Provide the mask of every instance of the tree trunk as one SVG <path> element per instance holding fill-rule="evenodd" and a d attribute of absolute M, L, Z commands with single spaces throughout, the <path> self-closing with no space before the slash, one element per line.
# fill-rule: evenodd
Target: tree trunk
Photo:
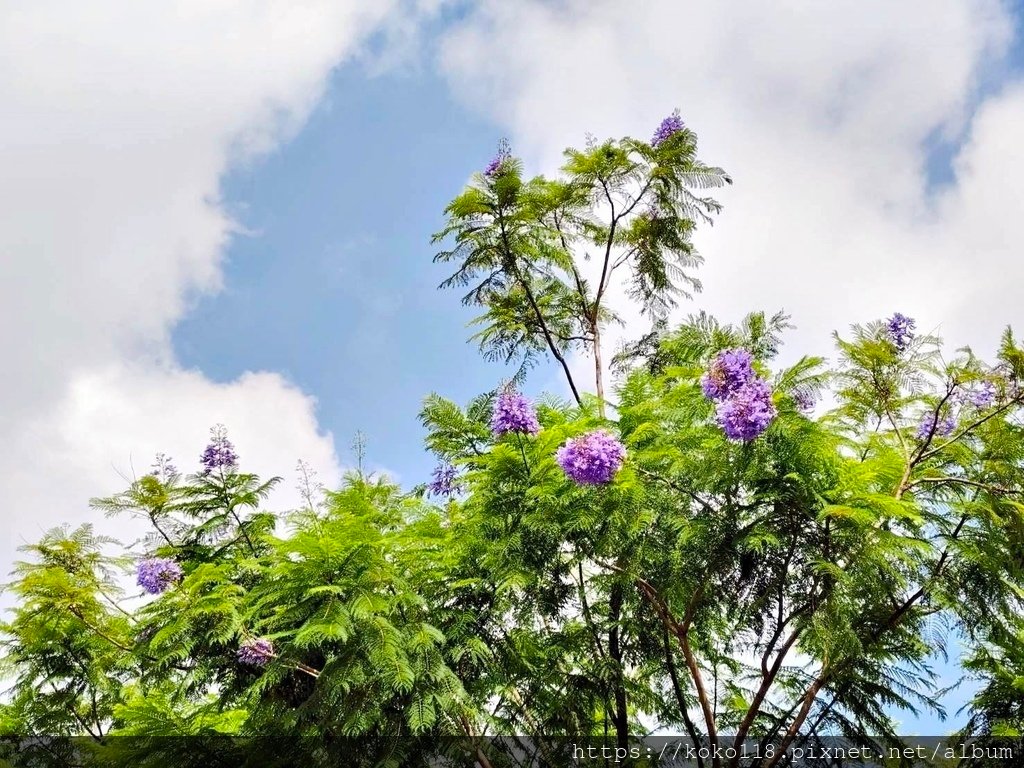
<path fill-rule="evenodd" d="M 611 590 L 610 597 L 610 614 L 611 626 L 609 636 L 609 655 L 615 663 L 614 702 L 614 724 L 616 732 L 616 746 L 623 749 L 628 748 L 628 714 L 626 693 L 623 683 L 624 671 L 620 641 L 620 623 L 624 592 L 621 584 L 614 584 Z"/>
<path fill-rule="evenodd" d="M 598 407 L 599 415 L 602 419 L 605 418 L 605 402 L 603 380 L 600 328 L 598 323 L 595 319 L 592 324 L 592 330 L 594 342 L 595 378 L 595 383 L 596 393 L 598 400 Z"/>

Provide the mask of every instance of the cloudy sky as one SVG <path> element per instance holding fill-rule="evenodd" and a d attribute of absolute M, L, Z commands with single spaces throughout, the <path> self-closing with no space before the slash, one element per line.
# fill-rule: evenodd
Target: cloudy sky
<path fill-rule="evenodd" d="M 164 450 L 186 471 L 194 468 L 211 424 L 226 423 L 248 469 L 286 477 L 276 505 L 293 504 L 296 461 L 306 459 L 329 485 L 352 460 L 350 441 L 357 429 L 367 433 L 369 461 L 412 485 L 430 471 L 415 416 L 423 395 L 435 390 L 461 401 L 492 386 L 504 371 L 484 364 L 465 342 L 467 314 L 454 297 L 433 290 L 446 274 L 431 262 L 430 234 L 439 228 L 443 207 L 506 135 L 531 171 L 552 171 L 565 146 L 596 136 L 648 135 L 674 107 L 700 136 L 702 159 L 726 168 L 735 180 L 716 226 L 699 234 L 705 290 L 692 305 L 734 320 L 752 308 L 788 310 L 796 323 L 789 353 L 827 352 L 829 332 L 900 309 L 953 342 L 990 352 L 1003 325 L 1024 325 L 1020 299 L 1024 234 L 1024 51 L 1021 4 L 988 0 L 860 0 L 699 3 L 676 0 L 464 2 L 436 0 L 181 0 L 159 3 L 0 0 L 0 361 L 0 566 L 6 571 L 18 546 L 54 524 L 92 519 L 86 499 L 117 490 Z M 539 372 L 530 387 L 560 390 L 554 371 Z"/>

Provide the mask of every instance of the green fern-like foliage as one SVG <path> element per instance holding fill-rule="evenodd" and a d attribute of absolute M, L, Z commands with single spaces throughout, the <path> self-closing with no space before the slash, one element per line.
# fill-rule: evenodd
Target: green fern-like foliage
<path fill-rule="evenodd" d="M 696 158 L 696 135 L 685 129 L 656 147 L 629 137 L 566 151 L 561 176 L 556 181 L 541 177 L 525 180 L 521 161 L 510 157 L 491 175 L 478 174 L 471 185 L 447 207 L 447 224 L 433 240 L 447 246 L 434 260 L 456 266 L 442 287 L 464 289 L 463 303 L 484 309 L 474 324 L 482 328 L 473 336 L 488 359 L 520 363 L 520 374 L 549 354 L 560 364 L 579 403 L 582 385 L 575 381 L 565 358 L 574 351 L 600 352 L 602 328 L 616 319 L 607 296 L 621 274 L 626 292 L 648 314 L 660 319 L 701 285 L 692 272 L 702 261 L 691 240 L 698 221 L 709 222 L 720 207 L 715 200 L 694 192 L 732 183 L 723 170 L 705 165 Z M 599 399 L 604 397 L 600 354 L 594 376 Z M 596 277 L 588 277 L 580 264 L 592 260 L 599 268 Z"/>

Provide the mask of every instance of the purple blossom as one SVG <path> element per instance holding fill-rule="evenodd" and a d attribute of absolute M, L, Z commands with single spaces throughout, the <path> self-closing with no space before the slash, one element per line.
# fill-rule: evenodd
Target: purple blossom
<path fill-rule="evenodd" d="M 496 154 L 484 171 L 484 175 L 490 178 L 498 176 L 502 171 L 504 165 L 511 157 L 511 152 L 508 140 L 502 139 L 500 143 Z"/>
<path fill-rule="evenodd" d="M 685 127 L 680 115 L 679 110 L 675 110 L 672 114 L 663 120 L 655 132 L 651 141 L 652 147 L 656 147 L 674 135 L 684 130 Z"/>
<path fill-rule="evenodd" d="M 490 425 L 495 436 L 501 436 L 510 432 L 534 435 L 540 431 L 540 425 L 535 411 L 530 401 L 520 393 L 513 391 L 507 391 L 499 394 L 493 410 Z"/>
<path fill-rule="evenodd" d="M 446 462 L 441 464 L 434 469 L 432 475 L 432 480 L 428 485 L 428 490 L 431 495 L 436 496 L 444 496 L 450 498 L 463 490 L 463 484 L 458 480 L 456 468 L 451 464 Z"/>
<path fill-rule="evenodd" d="M 609 483 L 622 465 L 626 456 L 626 449 L 622 443 L 606 430 L 597 430 L 567 441 L 556 453 L 557 462 L 566 474 L 577 483 L 583 485 L 597 485 Z"/>
<path fill-rule="evenodd" d="M 274 647 L 270 640 L 263 638 L 257 638 L 244 641 L 239 647 L 237 651 L 237 658 L 239 662 L 245 665 L 261 667 L 265 666 L 275 655 Z"/>
<path fill-rule="evenodd" d="M 996 386 L 990 381 L 984 381 L 962 392 L 961 395 L 961 402 L 967 402 L 979 409 L 984 409 L 990 407 L 994 402 L 996 398 Z"/>
<path fill-rule="evenodd" d="M 802 412 L 806 413 L 814 409 L 815 403 L 815 399 L 812 393 L 805 390 L 799 390 L 794 393 L 794 400 L 798 409 Z"/>
<path fill-rule="evenodd" d="M 205 468 L 203 474 L 208 474 L 218 469 L 233 470 L 237 465 L 238 458 L 233 445 L 227 437 L 227 432 L 224 426 L 219 424 L 211 429 L 211 440 L 201 456 L 201 462 Z"/>
<path fill-rule="evenodd" d="M 180 565 L 172 559 L 166 558 L 151 558 L 139 562 L 137 573 L 137 582 L 148 594 L 159 594 L 165 591 L 172 585 L 177 583 L 183 577 L 183 571 Z"/>
<path fill-rule="evenodd" d="M 936 417 L 934 413 L 928 413 L 923 416 L 918 428 L 917 433 L 918 438 L 924 440 L 933 434 L 937 436 L 945 437 L 951 434 L 956 426 L 956 420 L 952 417 L 948 415 L 942 416 L 936 422 Z"/>
<path fill-rule="evenodd" d="M 705 396 L 714 401 L 720 401 L 725 399 L 755 378 L 755 373 L 752 365 L 753 357 L 746 349 L 728 349 L 718 353 L 708 370 L 701 378 L 701 385 Z"/>
<path fill-rule="evenodd" d="M 762 434 L 778 414 L 772 399 L 772 391 L 768 382 L 760 378 L 754 378 L 735 392 L 727 399 L 720 402 L 716 409 L 717 420 L 729 440 L 747 442 L 753 440 Z"/>
<path fill-rule="evenodd" d="M 905 351 L 914 337 L 913 329 L 917 326 L 915 320 L 902 314 L 897 311 L 887 322 L 887 333 L 889 338 L 899 351 Z"/>
<path fill-rule="evenodd" d="M 170 458 L 161 452 L 155 455 L 155 461 L 151 468 L 151 475 L 161 481 L 166 483 L 171 477 L 178 474 L 178 470 L 173 464 Z"/>

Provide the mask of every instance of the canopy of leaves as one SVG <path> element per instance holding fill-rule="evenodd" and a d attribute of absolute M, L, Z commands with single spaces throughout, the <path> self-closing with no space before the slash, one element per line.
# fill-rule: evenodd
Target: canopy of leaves
<path fill-rule="evenodd" d="M 0 709 L 0 725 L 11 762 L 39 766 L 421 765 L 445 756 L 483 766 L 567 764 L 566 738 L 622 746 L 658 727 L 729 747 L 750 740 L 779 747 L 836 734 L 878 746 L 897 742 L 896 713 L 944 710 L 933 665 L 954 639 L 970 648 L 968 672 L 985 682 L 964 735 L 1019 735 L 1024 724 L 1024 444 L 1020 420 L 1024 389 L 1024 352 L 1007 331 L 997 360 L 988 365 L 964 349 L 947 358 L 935 337 L 896 345 L 881 322 L 836 337 L 836 363 L 806 357 L 785 368 L 776 363 L 789 318 L 754 313 L 733 327 L 701 313 L 672 328 L 665 316 L 698 260 L 689 240 L 693 225 L 718 207 L 695 192 L 729 180 L 695 159 L 695 137 L 685 129 L 655 146 L 627 138 L 568 151 L 562 180 L 522 179 L 519 161 L 509 158 L 451 203 L 441 259 L 457 266 L 449 282 L 484 310 L 478 337 L 488 354 L 506 360 L 595 352 L 598 397 L 538 404 L 539 433 L 491 433 L 494 391 L 463 407 L 434 394 L 420 413 L 429 451 L 457 468 L 462 489 L 442 503 L 359 470 L 332 493 L 305 492 L 306 508 L 278 515 L 263 508 L 274 485 L 227 462 L 186 477 L 163 465 L 95 507 L 146 521 L 152 535 L 132 548 L 99 537 L 87 526 L 52 531 L 26 551 L 7 588 L 18 603 L 0 629 L 8 694 Z M 771 395 L 771 424 L 753 440 L 729 440 L 700 381 L 723 350 L 746 349 Z M 619 267 L 630 273 L 630 294 L 657 319 L 652 331 L 617 354 L 614 419 L 605 412 L 599 354 L 601 325 L 614 317 L 603 299 Z M 562 470 L 555 453 L 569 440 L 599 428 L 625 445 L 627 461 L 608 484 L 579 485 Z M 158 594 L 144 597 L 130 584 L 141 558 L 164 558 L 177 566 Z M 584 280 L 578 263 L 592 251 L 603 266 L 597 283 Z M 781 749 L 759 760 L 762 768 L 780 764 Z M 709 768 L 740 763 L 715 757 Z"/>

